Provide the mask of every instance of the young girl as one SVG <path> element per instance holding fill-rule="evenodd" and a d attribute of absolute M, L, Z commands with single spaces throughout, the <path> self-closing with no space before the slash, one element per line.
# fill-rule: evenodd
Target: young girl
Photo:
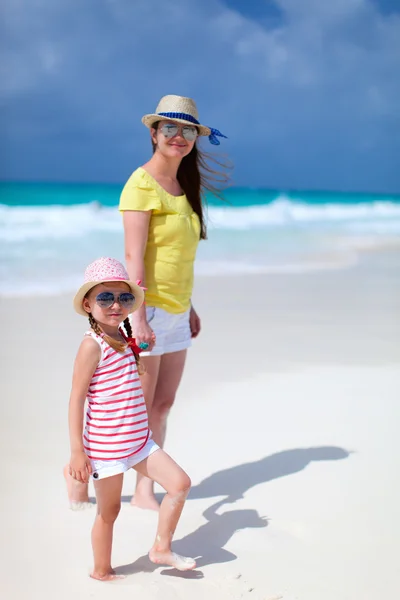
<path fill-rule="evenodd" d="M 122 264 L 111 258 L 100 258 L 86 268 L 84 282 L 74 298 L 74 308 L 80 314 L 88 317 L 90 326 L 81 343 L 75 361 L 69 409 L 69 423 L 71 450 L 69 473 L 76 482 L 85 483 L 93 476 L 97 502 L 97 512 L 92 532 L 92 543 L 94 558 L 93 578 L 108 581 L 117 577 L 111 566 L 113 527 L 120 509 L 123 473 L 131 468 L 161 485 L 167 492 L 160 507 L 158 527 L 154 544 L 149 553 L 150 560 L 154 563 L 172 566 L 180 570 L 191 570 L 197 565 L 193 559 L 177 555 L 171 551 L 171 542 L 191 484 L 189 477 L 151 438 L 146 407 L 137 367 L 139 349 L 133 340 L 128 315 L 142 306 L 144 295 L 142 288 L 132 282 Z M 83 437 L 83 413 L 86 399 L 88 403 Z M 122 321 L 126 332 L 119 326 Z"/>

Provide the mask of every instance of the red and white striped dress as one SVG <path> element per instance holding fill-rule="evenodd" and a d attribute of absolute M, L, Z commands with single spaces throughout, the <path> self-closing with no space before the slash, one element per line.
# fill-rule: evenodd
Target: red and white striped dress
<path fill-rule="evenodd" d="M 83 436 L 84 449 L 88 457 L 93 460 L 116 460 L 129 457 L 137 453 L 145 446 L 149 436 L 148 416 L 134 354 L 129 346 L 123 354 L 114 350 L 99 336 L 92 331 L 88 331 L 85 335 L 89 335 L 99 343 L 101 351 L 101 358 L 92 378 L 87 395 L 87 406 L 86 421 Z"/>

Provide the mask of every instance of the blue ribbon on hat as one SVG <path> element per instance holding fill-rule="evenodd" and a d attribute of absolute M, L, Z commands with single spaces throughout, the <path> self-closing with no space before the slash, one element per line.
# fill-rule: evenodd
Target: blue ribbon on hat
<path fill-rule="evenodd" d="M 160 113 L 156 113 L 159 115 L 171 119 L 178 119 L 185 120 L 197 125 L 201 125 L 199 121 L 189 114 L 184 113 L 172 112 L 164 112 Z M 227 137 L 218 130 L 214 128 L 209 128 L 211 132 L 208 138 L 211 144 L 216 145 L 220 145 L 220 140 L 217 138 L 219 137 L 227 139 Z"/>

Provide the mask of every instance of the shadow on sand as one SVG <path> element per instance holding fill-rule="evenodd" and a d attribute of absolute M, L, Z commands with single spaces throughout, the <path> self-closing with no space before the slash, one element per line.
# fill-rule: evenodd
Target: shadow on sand
<path fill-rule="evenodd" d="M 239 465 L 219 471 L 206 478 L 200 483 L 192 488 L 188 499 L 196 499 L 220 496 L 226 496 L 225 503 L 232 503 L 244 497 L 245 492 L 257 485 L 296 473 L 302 470 L 314 461 L 328 461 L 345 459 L 351 453 L 341 448 L 332 446 L 324 446 L 299 449 L 287 450 L 270 455 L 259 460 Z"/>
<path fill-rule="evenodd" d="M 230 562 L 236 559 L 236 555 L 223 549 L 235 532 L 249 528 L 265 528 L 268 524 L 267 518 L 259 516 L 255 509 L 232 510 L 217 514 L 217 510 L 225 504 L 232 504 L 244 497 L 245 492 L 257 485 L 296 473 L 302 470 L 314 461 L 342 460 L 348 457 L 350 452 L 342 448 L 330 446 L 286 450 L 263 458 L 257 461 L 246 463 L 216 472 L 191 489 L 189 500 L 224 496 L 224 498 L 206 509 L 203 514 L 207 522 L 183 538 L 173 543 L 173 549 L 180 554 L 195 557 L 199 568 L 210 564 Z M 160 567 L 151 563 L 146 555 L 133 562 L 117 568 L 118 573 L 131 574 L 143 571 L 152 572 Z M 165 569 L 161 574 L 196 579 L 204 577 L 201 571 L 181 572 L 174 569 Z M 122 501 L 129 502 L 130 496 L 124 496 Z M 160 493 L 159 500 L 163 499 Z"/>

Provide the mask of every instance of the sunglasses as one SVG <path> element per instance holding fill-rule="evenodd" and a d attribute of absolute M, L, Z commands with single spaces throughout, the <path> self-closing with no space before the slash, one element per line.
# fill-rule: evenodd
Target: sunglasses
<path fill-rule="evenodd" d="M 96 304 L 102 308 L 109 308 L 116 302 L 120 304 L 124 309 L 131 309 L 133 306 L 135 301 L 135 297 L 132 293 L 128 292 L 123 292 L 116 297 L 112 292 L 105 291 L 100 293 L 96 296 Z"/>
<path fill-rule="evenodd" d="M 173 123 L 164 123 L 159 129 L 166 138 L 171 138 L 175 137 L 180 130 L 183 137 L 188 141 L 193 141 L 197 139 L 198 133 L 196 127 L 190 126 L 183 126 L 181 127 Z"/>

